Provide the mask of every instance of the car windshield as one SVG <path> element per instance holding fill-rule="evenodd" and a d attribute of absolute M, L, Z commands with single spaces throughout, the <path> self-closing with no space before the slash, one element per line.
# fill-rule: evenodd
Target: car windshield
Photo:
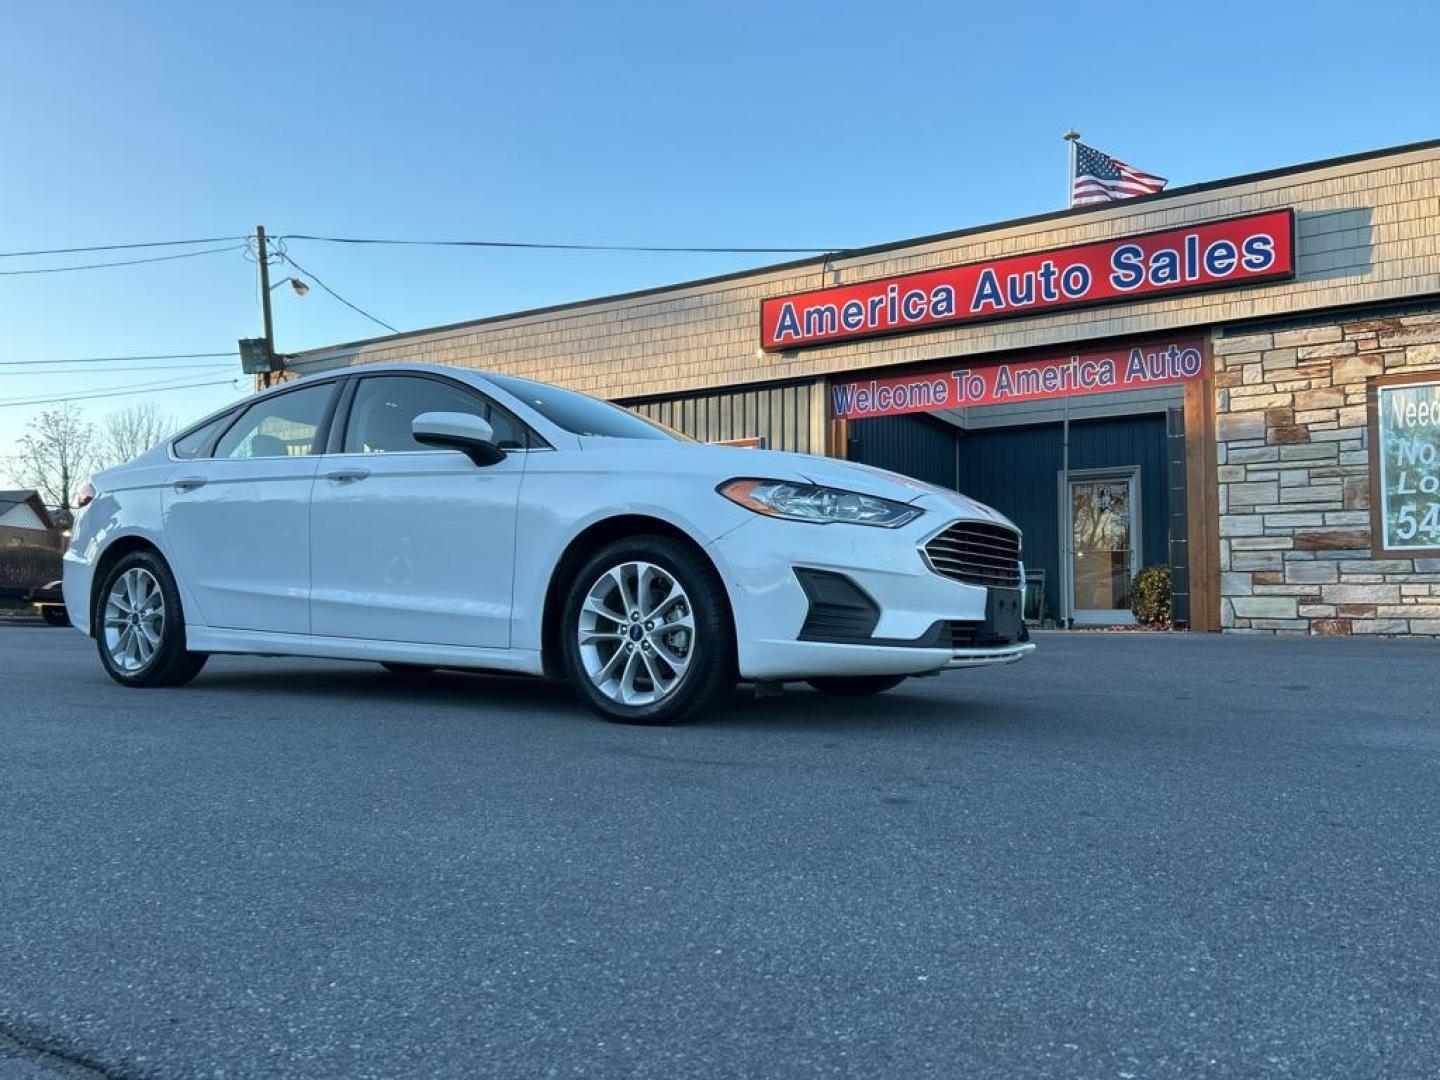
<path fill-rule="evenodd" d="M 521 378 L 489 374 L 487 378 L 559 427 L 576 435 L 585 436 L 663 441 L 689 441 L 686 437 L 664 426 L 610 403 L 573 391 Z"/>

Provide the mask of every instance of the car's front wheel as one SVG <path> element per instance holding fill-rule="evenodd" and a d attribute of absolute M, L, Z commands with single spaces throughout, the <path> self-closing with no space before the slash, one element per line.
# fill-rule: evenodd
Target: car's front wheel
<path fill-rule="evenodd" d="M 120 558 L 103 578 L 97 601 L 95 634 L 101 663 L 109 675 L 124 686 L 135 687 L 179 686 L 193 679 L 205 665 L 207 654 L 187 651 L 183 613 L 178 589 L 166 562 L 154 551 L 139 550 Z"/>
<path fill-rule="evenodd" d="M 909 676 L 901 675 L 881 675 L 877 676 L 845 676 L 819 677 L 807 680 L 812 688 L 822 693 L 838 696 L 862 696 L 885 692 L 901 684 Z"/>
<path fill-rule="evenodd" d="M 613 542 L 587 560 L 572 577 L 563 611 L 562 642 L 567 676 L 581 697 L 595 712 L 616 723 L 671 724 L 689 720 L 719 705 L 736 683 L 734 634 L 722 582 L 703 556 L 679 540 L 658 536 L 639 536 Z"/>

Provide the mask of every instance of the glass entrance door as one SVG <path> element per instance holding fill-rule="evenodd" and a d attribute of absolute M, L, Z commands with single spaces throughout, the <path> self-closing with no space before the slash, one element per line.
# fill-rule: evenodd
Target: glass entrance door
<path fill-rule="evenodd" d="M 1131 583 L 1138 569 L 1139 527 L 1138 487 L 1134 470 L 1124 472 L 1071 476 L 1065 502 L 1068 511 L 1070 612 L 1076 623 L 1109 625 L 1134 623 L 1131 607 Z"/>

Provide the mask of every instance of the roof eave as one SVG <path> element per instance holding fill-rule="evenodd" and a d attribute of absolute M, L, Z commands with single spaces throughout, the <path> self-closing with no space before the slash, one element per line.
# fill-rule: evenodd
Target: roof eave
<path fill-rule="evenodd" d="M 850 259 L 953 240 L 984 233 L 1111 210 L 1117 204 L 1102 204 L 1093 206 L 1072 207 L 884 243 L 827 252 L 808 257 L 648 288 L 514 311 L 474 319 L 328 345 L 292 353 L 289 357 L 319 359 L 327 355 L 413 338 L 462 330 L 505 321 L 529 318 L 587 307 L 640 299 L 671 292 L 704 287 L 748 277 L 782 272 L 834 260 Z M 1223 188 L 1259 182 L 1299 173 L 1343 166 L 1369 160 L 1440 148 L 1440 138 L 1345 155 L 1187 185 L 1125 200 L 1124 207 L 1140 206 Z"/>

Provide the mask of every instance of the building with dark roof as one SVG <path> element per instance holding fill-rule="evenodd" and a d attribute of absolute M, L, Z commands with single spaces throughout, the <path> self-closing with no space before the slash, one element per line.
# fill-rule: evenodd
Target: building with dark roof
<path fill-rule="evenodd" d="M 1129 622 L 1132 577 L 1145 566 L 1169 566 L 1177 621 L 1194 629 L 1287 634 L 1440 635 L 1440 142 L 1428 142 L 1198 184 L 1107 205 L 1072 209 L 773 265 L 746 272 L 310 350 L 289 359 L 294 373 L 405 359 L 485 368 L 559 383 L 619 401 L 700 439 L 745 441 L 868 462 L 966 492 L 1006 512 L 1024 531 L 1026 570 L 1043 585 L 1047 613 L 1078 622 Z"/>

